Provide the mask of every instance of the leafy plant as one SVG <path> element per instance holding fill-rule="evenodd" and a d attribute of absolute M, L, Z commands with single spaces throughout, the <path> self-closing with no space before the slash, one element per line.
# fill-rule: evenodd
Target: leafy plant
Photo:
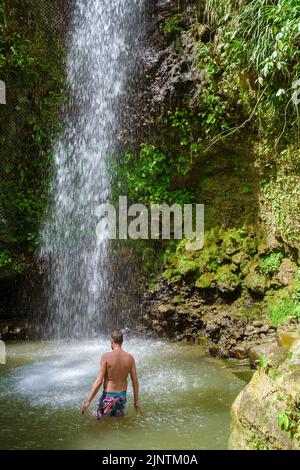
<path fill-rule="evenodd" d="M 182 22 L 182 18 L 183 18 L 182 14 L 178 13 L 178 14 L 166 19 L 162 26 L 162 30 L 165 35 L 174 38 L 179 34 L 180 34 L 184 27 Z"/>
<path fill-rule="evenodd" d="M 199 117 L 200 115 L 204 135 L 210 140 L 221 132 L 229 131 L 236 123 L 236 111 L 234 102 L 231 100 L 230 95 L 232 92 L 232 87 L 236 87 L 235 81 L 228 82 L 226 74 L 226 68 L 224 68 L 224 63 L 217 54 L 212 43 L 208 44 L 199 43 L 197 50 L 197 57 L 198 67 L 205 69 L 205 86 L 202 87 L 200 95 L 201 103 Z"/>
<path fill-rule="evenodd" d="M 264 257 L 262 261 L 262 272 L 266 275 L 272 275 L 277 272 L 282 262 L 283 258 L 283 257 L 282 253 L 278 252 L 279 253 L 272 253 L 268 256 Z"/>
<path fill-rule="evenodd" d="M 278 424 L 281 429 L 285 431 L 288 431 L 291 425 L 290 419 L 288 413 L 280 413 L 277 418 L 278 420 Z"/>
<path fill-rule="evenodd" d="M 24 256 L 18 256 L 18 257 L 13 254 L 0 250 L 0 279 L 7 276 L 12 276 L 17 274 L 21 272 L 26 268 L 28 267 L 28 263 L 25 259 Z"/>
<path fill-rule="evenodd" d="M 216 40 L 213 49 L 216 57 L 220 57 L 223 73 L 227 78 L 227 83 L 231 78 L 237 85 L 237 97 L 248 114 L 245 123 L 256 122 L 261 134 L 267 138 L 275 140 L 275 148 L 284 136 L 287 142 L 291 135 L 296 136 L 299 127 L 298 98 L 300 91 L 299 31 L 300 7 L 298 0 L 280 0 L 272 2 L 265 0 L 252 0 L 248 2 L 240 0 L 233 2 L 226 0 L 206 0 L 206 13 L 211 25 L 216 29 Z"/>
<path fill-rule="evenodd" d="M 173 171 L 168 157 L 153 145 L 145 145 L 141 145 L 139 156 L 135 157 L 133 154 L 128 153 L 125 157 L 124 165 L 120 169 L 120 177 L 125 179 L 129 196 L 135 201 L 146 203 L 173 203 L 184 204 L 192 201 L 193 196 L 190 190 L 173 187 L 172 180 Z"/>
<path fill-rule="evenodd" d="M 270 366 L 270 362 L 269 360 L 265 354 L 261 354 L 259 358 L 256 362 L 257 364 L 258 370 L 265 370 Z"/>
<path fill-rule="evenodd" d="M 277 417 L 278 425 L 280 428 L 282 430 L 289 433 L 291 438 L 299 441 L 300 439 L 300 406 L 296 402 L 296 406 L 295 406 L 291 409 L 281 413 L 279 413 Z"/>

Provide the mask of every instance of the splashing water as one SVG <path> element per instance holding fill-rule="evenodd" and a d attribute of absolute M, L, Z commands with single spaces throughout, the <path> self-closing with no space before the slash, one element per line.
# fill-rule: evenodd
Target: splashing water
<path fill-rule="evenodd" d="M 170 344 L 157 341 L 145 341 L 134 338 L 126 340 L 125 346 L 136 358 L 143 412 L 139 415 L 134 411 L 131 383 L 129 389 L 126 416 L 122 420 L 110 419 L 98 423 L 95 418 L 96 398 L 85 417 L 80 416 L 81 405 L 88 394 L 99 368 L 99 358 L 110 344 L 105 337 L 97 340 L 56 341 L 40 343 L 21 343 L 8 345 L 8 361 L 2 373 L 0 383 L 0 412 L 1 420 L 0 449 L 174 449 L 226 449 L 230 425 L 230 405 L 243 386 L 242 382 L 218 362 L 204 356 L 200 346 L 181 344 Z"/>
<path fill-rule="evenodd" d="M 118 285 L 115 275 L 116 270 L 111 267 L 109 243 L 96 236 L 97 218 L 95 212 L 99 204 L 109 199 L 111 190 L 107 168 L 108 162 L 118 152 L 117 134 L 120 123 L 121 103 L 126 101 L 129 80 L 134 77 L 138 62 L 137 48 L 143 32 L 144 0 L 88 0 L 75 0 L 69 47 L 67 73 L 71 96 L 67 112 L 65 133 L 56 146 L 55 153 L 56 175 L 53 182 L 53 207 L 42 233 L 43 245 L 39 256 L 50 267 L 47 290 L 48 304 L 48 325 L 42 326 L 48 335 L 57 337 L 88 336 L 111 323 L 108 318 L 120 309 L 120 301 L 116 300 Z M 122 316 L 126 317 L 122 300 Z"/>

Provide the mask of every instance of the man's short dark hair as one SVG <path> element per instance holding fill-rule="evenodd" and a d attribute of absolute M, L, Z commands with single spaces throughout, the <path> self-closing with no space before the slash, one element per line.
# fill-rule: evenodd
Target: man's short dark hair
<path fill-rule="evenodd" d="M 117 344 L 121 346 L 123 342 L 123 334 L 121 330 L 117 329 L 115 329 L 111 334 L 111 339 Z"/>

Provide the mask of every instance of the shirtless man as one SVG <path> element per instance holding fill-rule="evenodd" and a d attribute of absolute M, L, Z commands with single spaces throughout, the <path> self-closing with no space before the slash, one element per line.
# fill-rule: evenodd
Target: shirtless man
<path fill-rule="evenodd" d="M 135 362 L 133 357 L 122 349 L 123 335 L 120 330 L 115 330 L 111 335 L 111 344 L 112 352 L 104 354 L 101 359 L 99 373 L 93 386 L 91 392 L 82 409 L 82 415 L 86 412 L 90 405 L 93 399 L 99 391 L 103 383 L 103 393 L 100 399 L 97 410 L 97 419 L 101 419 L 108 416 L 120 417 L 124 416 L 126 403 L 127 385 L 127 380 L 130 373 L 133 386 L 134 400 L 134 404 L 136 411 L 141 411 L 141 406 L 139 400 L 139 387 Z"/>

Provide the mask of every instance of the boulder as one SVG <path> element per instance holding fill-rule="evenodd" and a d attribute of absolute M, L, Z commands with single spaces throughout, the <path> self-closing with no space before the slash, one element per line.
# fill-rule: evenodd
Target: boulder
<path fill-rule="evenodd" d="M 223 294 L 231 294 L 237 291 L 241 284 L 241 279 L 235 274 L 229 271 L 227 272 L 223 272 L 217 275 L 217 289 Z"/>
<path fill-rule="evenodd" d="M 296 273 L 298 269 L 298 266 L 294 262 L 289 259 L 284 259 L 281 264 L 278 272 L 275 278 L 277 280 L 284 286 L 287 286 L 293 282 Z"/>
<path fill-rule="evenodd" d="M 214 275 L 211 273 L 204 273 L 197 281 L 195 285 L 196 285 L 197 288 L 204 289 L 208 289 L 215 288 L 216 285 L 215 280 L 215 275 Z"/>
<path fill-rule="evenodd" d="M 233 450 L 300 450 L 300 440 L 296 433 L 299 422 L 300 370 L 300 341 L 296 341 L 286 359 L 278 368 L 269 368 L 256 372 L 250 382 L 239 395 L 233 404 L 231 412 L 232 423 L 229 444 L 229 448 Z"/>
<path fill-rule="evenodd" d="M 250 273 L 246 276 L 244 281 L 246 286 L 249 290 L 252 293 L 259 296 L 264 296 L 265 293 L 269 286 L 269 284 L 267 278 L 262 274 L 254 272 L 253 272 L 251 273 Z"/>
<path fill-rule="evenodd" d="M 295 343 L 300 340 L 300 333 L 296 331 L 280 330 L 279 329 L 278 334 L 278 335 L 280 343 L 284 349 L 289 350 L 290 350 Z"/>
<path fill-rule="evenodd" d="M 232 262 L 237 265 L 240 265 L 244 263 L 249 260 L 249 256 L 244 252 L 240 252 L 236 254 L 232 257 Z"/>
<path fill-rule="evenodd" d="M 243 342 L 232 349 L 231 352 L 230 356 L 237 359 L 242 360 L 244 360 L 248 358 L 249 354 L 249 347 L 248 343 L 244 342 Z"/>
<path fill-rule="evenodd" d="M 249 357 L 250 363 L 253 368 L 257 368 L 259 360 L 261 356 L 265 356 L 269 364 L 273 366 L 278 366 L 282 362 L 283 362 L 286 356 L 286 350 L 282 347 L 278 345 L 277 341 L 273 342 L 267 342 L 251 347 L 249 351 Z"/>

